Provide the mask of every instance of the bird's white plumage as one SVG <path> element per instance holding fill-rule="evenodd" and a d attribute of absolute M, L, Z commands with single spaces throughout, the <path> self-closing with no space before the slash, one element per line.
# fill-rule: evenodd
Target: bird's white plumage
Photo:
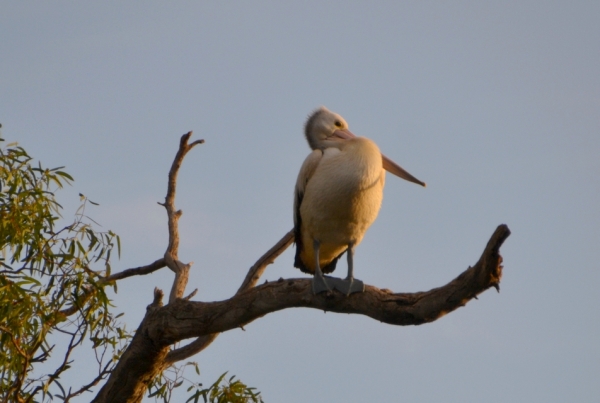
<path fill-rule="evenodd" d="M 305 127 L 305 135 L 310 146 L 313 150 L 306 158 L 300 170 L 296 183 L 294 209 L 295 239 L 297 246 L 295 266 L 308 273 L 315 273 L 316 265 L 314 244 L 316 240 L 319 250 L 319 266 L 325 274 L 334 270 L 337 260 L 350 246 L 354 247 L 360 243 L 369 227 L 377 217 L 382 201 L 386 169 L 407 180 L 425 185 L 382 154 L 376 144 L 367 138 L 354 136 L 348 129 L 346 121 L 339 115 L 321 107 L 310 116 Z"/>
<path fill-rule="evenodd" d="M 314 260 L 313 239 L 320 241 L 320 266 L 324 268 L 345 251 L 349 244 L 358 245 L 369 227 L 377 216 L 381 204 L 385 173 L 382 167 L 381 155 L 375 143 L 365 138 L 356 138 L 342 144 L 341 148 L 330 147 L 323 150 L 313 151 L 305 161 L 299 175 L 297 192 L 303 192 L 301 203 L 296 209 L 302 224 L 300 230 L 303 248 L 300 254 L 302 261 L 309 272 L 314 272 Z"/>

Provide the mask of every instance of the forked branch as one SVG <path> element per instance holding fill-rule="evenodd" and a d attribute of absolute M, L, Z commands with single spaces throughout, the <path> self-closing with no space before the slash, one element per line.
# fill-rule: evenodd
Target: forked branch
<path fill-rule="evenodd" d="M 242 284 L 238 290 L 236 295 L 241 293 L 255 286 L 268 265 L 273 263 L 277 257 L 287 249 L 293 242 L 293 230 L 289 230 L 275 245 L 259 258 L 255 264 L 250 268 Z M 166 357 L 165 364 L 170 365 L 174 363 L 188 358 L 198 353 L 204 349 L 214 341 L 218 335 L 215 333 L 199 337 L 189 344 L 171 351 Z"/>
<path fill-rule="evenodd" d="M 183 297 L 190 265 L 179 262 L 177 255 L 179 242 L 178 220 L 182 213 L 175 209 L 175 200 L 177 173 L 184 157 L 191 148 L 204 141 L 200 140 L 188 144 L 191 132 L 182 137 L 179 149 L 169 173 L 169 184 L 164 206 L 167 211 L 169 222 L 169 245 L 163 259 L 159 259 L 151 265 L 133 270 L 130 275 L 140 274 L 166 266 L 177 274 L 170 296 L 168 305 L 162 306 L 162 291 L 156 288 L 153 302 L 148 307 L 147 313 L 130 344 L 105 384 L 93 402 L 140 402 L 147 388 L 147 383 L 172 363 L 190 357 L 205 348 L 222 332 L 243 326 L 269 313 L 293 307 L 304 307 L 333 312 L 361 314 L 386 323 L 397 325 L 417 325 L 433 321 L 465 304 L 470 300 L 491 287 L 498 289 L 502 273 L 502 258 L 498 251 L 511 232 L 506 225 L 500 225 L 490 239 L 478 262 L 446 285 L 425 292 L 409 293 L 397 293 L 367 285 L 364 292 L 346 296 L 336 291 L 316 295 L 312 293 L 311 279 L 286 279 L 255 286 L 267 266 L 293 243 L 293 231 L 289 232 L 251 267 L 236 294 L 228 300 L 216 302 L 197 302 Z M 196 339 L 187 345 L 169 352 L 174 343 L 192 338 Z M 122 274 L 118 278 L 125 278 L 130 274 Z"/>
<path fill-rule="evenodd" d="M 333 312 L 361 314 L 386 323 L 397 325 L 417 325 L 433 321 L 450 312 L 464 305 L 470 300 L 491 287 L 498 287 L 502 272 L 502 258 L 498 250 L 511 232 L 506 225 L 500 225 L 493 234 L 479 260 L 474 266 L 469 268 L 448 284 L 425 292 L 409 293 L 395 293 L 372 286 L 366 286 L 365 292 L 353 294 L 348 297 L 338 292 L 326 294 L 312 295 L 311 279 L 288 279 L 264 284 L 236 295 L 228 300 L 208 303 L 179 300 L 153 312 L 148 320 L 148 329 L 150 337 L 158 343 L 168 345 L 187 338 L 203 336 L 213 333 L 222 332 L 243 326 L 269 313 L 292 307 L 304 307 Z"/>
<path fill-rule="evenodd" d="M 181 137 L 178 151 L 172 164 L 168 177 L 168 185 L 167 194 L 163 205 L 167 211 L 169 240 L 167 250 L 165 251 L 164 258 L 166 265 L 175 273 L 175 277 L 169 298 L 169 303 L 173 303 L 178 298 L 182 298 L 184 294 L 187 284 L 189 275 L 189 270 L 193 262 L 185 264 L 178 260 L 178 252 L 179 240 L 178 221 L 182 214 L 182 210 L 176 210 L 175 203 L 177 180 L 177 176 L 185 156 L 194 146 L 204 143 L 204 140 L 198 140 L 188 144 L 189 139 L 193 133 L 191 131 Z"/>

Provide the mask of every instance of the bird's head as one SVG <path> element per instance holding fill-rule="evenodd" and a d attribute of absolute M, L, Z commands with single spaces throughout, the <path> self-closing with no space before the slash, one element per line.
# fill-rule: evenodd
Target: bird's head
<path fill-rule="evenodd" d="M 340 142 L 355 137 L 348 129 L 348 124 L 339 114 L 329 111 L 326 107 L 322 106 L 310 115 L 305 125 L 305 135 L 311 149 L 324 149 L 330 147 L 339 147 Z"/>
<path fill-rule="evenodd" d="M 330 147 L 342 148 L 343 143 L 356 137 L 353 133 L 348 130 L 348 124 L 340 115 L 330 111 L 326 107 L 322 106 L 310 115 L 305 125 L 305 135 L 311 149 L 316 150 L 318 149 L 323 150 Z M 425 187 L 427 185 L 413 176 L 389 158 L 382 154 L 382 167 L 389 172 L 401 178 Z"/>

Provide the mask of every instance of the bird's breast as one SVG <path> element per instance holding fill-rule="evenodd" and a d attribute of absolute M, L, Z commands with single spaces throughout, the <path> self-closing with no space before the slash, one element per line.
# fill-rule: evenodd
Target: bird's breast
<path fill-rule="evenodd" d="M 381 204 L 385 173 L 382 167 L 382 158 L 378 147 L 371 141 L 365 138 L 357 138 L 349 141 L 340 149 L 332 148 L 326 149 L 319 165 L 307 185 L 301 209 L 301 216 L 306 229 L 316 235 L 318 233 L 321 241 L 336 240 L 335 242 L 359 242 L 366 230 L 376 218 Z"/>
<path fill-rule="evenodd" d="M 382 176 L 383 171 L 381 154 L 376 144 L 365 138 L 357 138 L 350 141 L 341 149 L 333 148 L 326 149 L 314 177 L 314 185 L 324 190 L 331 188 L 327 193 L 333 195 L 344 195 L 349 196 L 376 187 Z"/>

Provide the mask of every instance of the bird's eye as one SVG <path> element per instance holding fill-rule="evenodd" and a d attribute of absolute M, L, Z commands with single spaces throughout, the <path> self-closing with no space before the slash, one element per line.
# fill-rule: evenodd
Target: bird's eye
<path fill-rule="evenodd" d="M 343 126 L 342 125 L 340 121 L 335 121 L 335 126 L 339 128 Z"/>

